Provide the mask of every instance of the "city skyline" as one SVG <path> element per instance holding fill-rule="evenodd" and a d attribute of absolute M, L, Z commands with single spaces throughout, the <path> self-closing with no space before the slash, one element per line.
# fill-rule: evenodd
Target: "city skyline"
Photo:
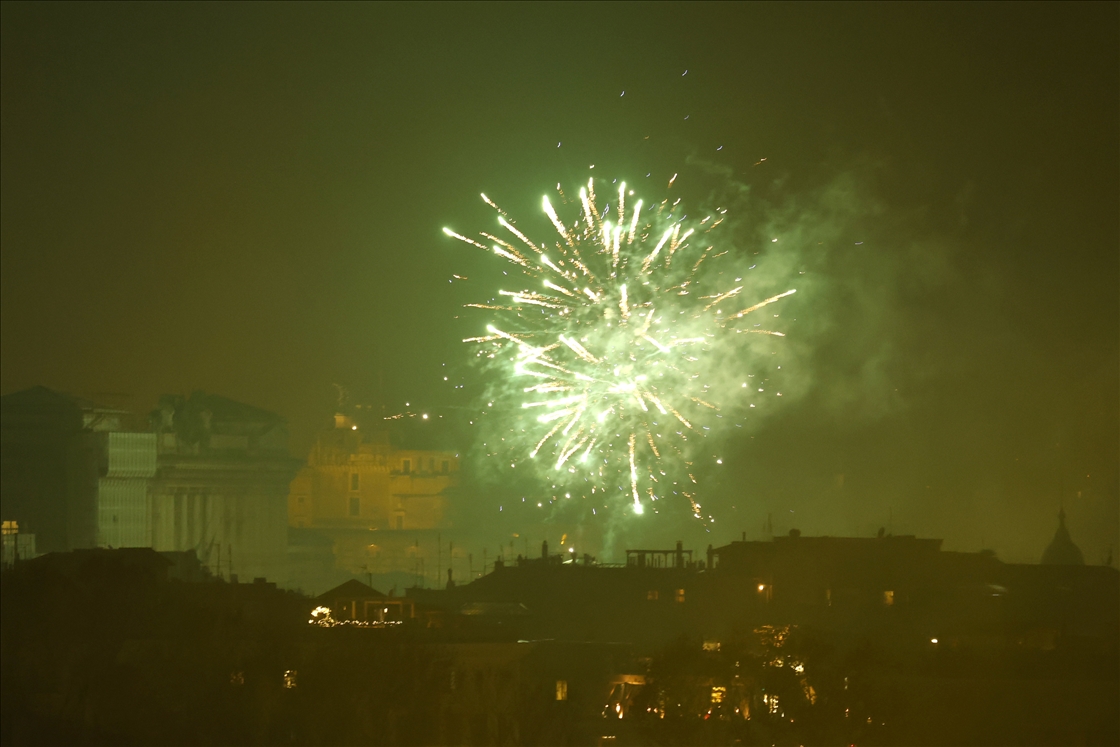
<path fill-rule="evenodd" d="M 489 225 L 474 196 L 486 191 L 516 215 L 529 215 L 557 182 L 572 188 L 591 177 L 627 179 L 660 196 L 669 180 L 696 205 L 727 204 L 735 217 L 731 245 L 773 275 L 804 273 L 805 287 L 789 301 L 782 404 L 751 418 L 707 483 L 720 543 L 771 520 L 777 532 L 867 536 L 884 525 L 970 551 L 992 547 L 1005 561 L 1035 562 L 1052 537 L 1059 507 L 1090 565 L 1118 547 L 1118 415 L 1117 54 L 1114 6 L 730 6 L 614 8 L 366 7 L 86 7 L 5 4 L 3 23 L 0 392 L 40 385 L 92 398 L 122 392 L 143 415 L 166 393 L 212 392 L 280 414 L 291 424 L 291 452 L 301 459 L 336 408 L 339 384 L 358 402 L 469 420 L 484 390 L 470 367 L 460 276 L 486 277 L 486 263 L 444 240 L 443 225 Z M 483 525 L 499 510 L 481 490 L 464 517 Z M 654 532 L 659 542 L 696 527 L 670 523 Z M 477 460 L 467 460 L 480 487 L 496 484 Z M 446 427 L 472 447 L 458 422 Z"/>

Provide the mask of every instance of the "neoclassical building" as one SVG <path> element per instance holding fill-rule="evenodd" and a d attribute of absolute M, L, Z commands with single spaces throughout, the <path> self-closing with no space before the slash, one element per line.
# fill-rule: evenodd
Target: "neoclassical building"
<path fill-rule="evenodd" d="M 195 551 L 202 563 L 221 576 L 237 575 L 241 581 L 262 577 L 282 583 L 287 577 L 287 498 L 289 486 L 301 463 L 289 455 L 287 423 L 279 415 L 216 395 L 197 392 L 188 397 L 164 396 L 151 418 L 157 449 L 156 471 L 149 488 L 151 511 L 151 546 L 158 551 Z"/>
<path fill-rule="evenodd" d="M 417 541 L 444 527 L 448 499 L 458 482 L 459 455 L 449 451 L 412 449 L 391 442 L 387 427 L 362 427 L 349 416 L 339 414 L 334 417 L 333 427 L 320 433 L 309 454 L 306 466 L 294 477 L 288 499 L 289 524 L 295 530 L 308 530 L 331 541 L 337 567 L 355 573 L 377 573 L 413 570 L 410 564 L 415 560 Z"/>

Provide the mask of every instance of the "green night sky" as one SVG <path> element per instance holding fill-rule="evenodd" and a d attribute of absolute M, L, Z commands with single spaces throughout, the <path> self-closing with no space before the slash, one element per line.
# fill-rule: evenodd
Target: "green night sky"
<path fill-rule="evenodd" d="M 1004 560 L 1035 563 L 1054 532 L 1059 504 L 1089 564 L 1119 551 L 1120 355 L 1120 11 L 1115 3 L 1007 4 L 120 4 L 2 4 L 0 389 L 6 393 L 38 384 L 148 410 L 161 393 L 215 392 L 281 413 L 291 422 L 293 452 L 301 456 L 335 405 L 337 382 L 357 400 L 462 415 L 472 412 L 470 350 L 459 341 L 483 318 L 456 318 L 501 267 L 440 233 L 445 225 L 469 233 L 494 226 L 479 191 L 528 221 L 557 181 L 572 189 L 591 176 L 626 179 L 648 200 L 662 198 L 671 175 L 687 203 L 730 207 L 728 239 L 776 287 L 795 278 L 800 292 L 785 305 L 784 396 L 720 449 L 725 463 L 705 483 L 718 526 L 709 536 L 679 517 L 660 517 L 640 535 L 660 544 L 682 535 L 691 546 L 759 535 L 769 515 L 775 532 L 873 535 L 877 528 L 946 539 L 946 549 L 994 549 Z M 457 522 L 492 521 L 502 490 L 480 482 Z M 733 359 L 713 363 L 731 376 L 744 364 Z M 478 278 L 475 289 L 449 281 L 454 274 Z"/>

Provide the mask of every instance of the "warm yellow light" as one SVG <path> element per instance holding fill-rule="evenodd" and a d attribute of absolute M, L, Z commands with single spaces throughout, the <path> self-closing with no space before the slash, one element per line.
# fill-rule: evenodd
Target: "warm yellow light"
<path fill-rule="evenodd" d="M 938 639 L 936 638 L 932 638 L 930 639 L 931 643 L 936 644 L 938 643 Z"/>
<path fill-rule="evenodd" d="M 759 592 L 761 592 L 765 590 L 765 585 L 763 584 L 759 584 L 757 588 Z"/>

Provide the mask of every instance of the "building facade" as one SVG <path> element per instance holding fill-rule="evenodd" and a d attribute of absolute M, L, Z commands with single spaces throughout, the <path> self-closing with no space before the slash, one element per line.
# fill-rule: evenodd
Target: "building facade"
<path fill-rule="evenodd" d="M 441 526 L 446 508 L 447 492 L 457 481 L 459 463 L 458 454 L 440 451 L 400 449 L 391 445 L 388 432 L 359 430 L 350 418 L 337 414 L 334 428 L 319 435 L 304 467 L 293 480 L 288 505 L 291 526 L 300 528 L 396 530 L 432 529 Z"/>
<path fill-rule="evenodd" d="M 149 479 L 155 474 L 156 447 L 154 434 L 138 431 L 130 421 L 130 413 L 42 387 L 35 387 L 2 397 L 0 499 L 4 521 L 12 524 L 38 552 L 66 551 L 96 547 L 150 547 L 150 518 L 147 491 Z"/>
<path fill-rule="evenodd" d="M 240 580 L 263 577 L 283 582 L 287 576 L 287 494 L 300 462 L 289 455 L 287 424 L 279 415 L 215 395 L 196 393 L 188 397 L 164 396 L 151 418 L 157 446 L 157 468 L 150 487 L 152 547 L 160 551 L 195 551 L 201 562 L 218 576 L 238 576 Z"/>
<path fill-rule="evenodd" d="M 319 434 L 305 465 L 292 482 L 287 505 L 290 526 L 296 531 L 330 539 L 337 569 L 356 574 L 413 571 L 418 539 L 445 527 L 448 501 L 458 482 L 459 458 L 455 452 L 408 448 L 392 443 L 388 429 L 360 427 L 350 416 L 335 415 L 333 427 Z"/>

